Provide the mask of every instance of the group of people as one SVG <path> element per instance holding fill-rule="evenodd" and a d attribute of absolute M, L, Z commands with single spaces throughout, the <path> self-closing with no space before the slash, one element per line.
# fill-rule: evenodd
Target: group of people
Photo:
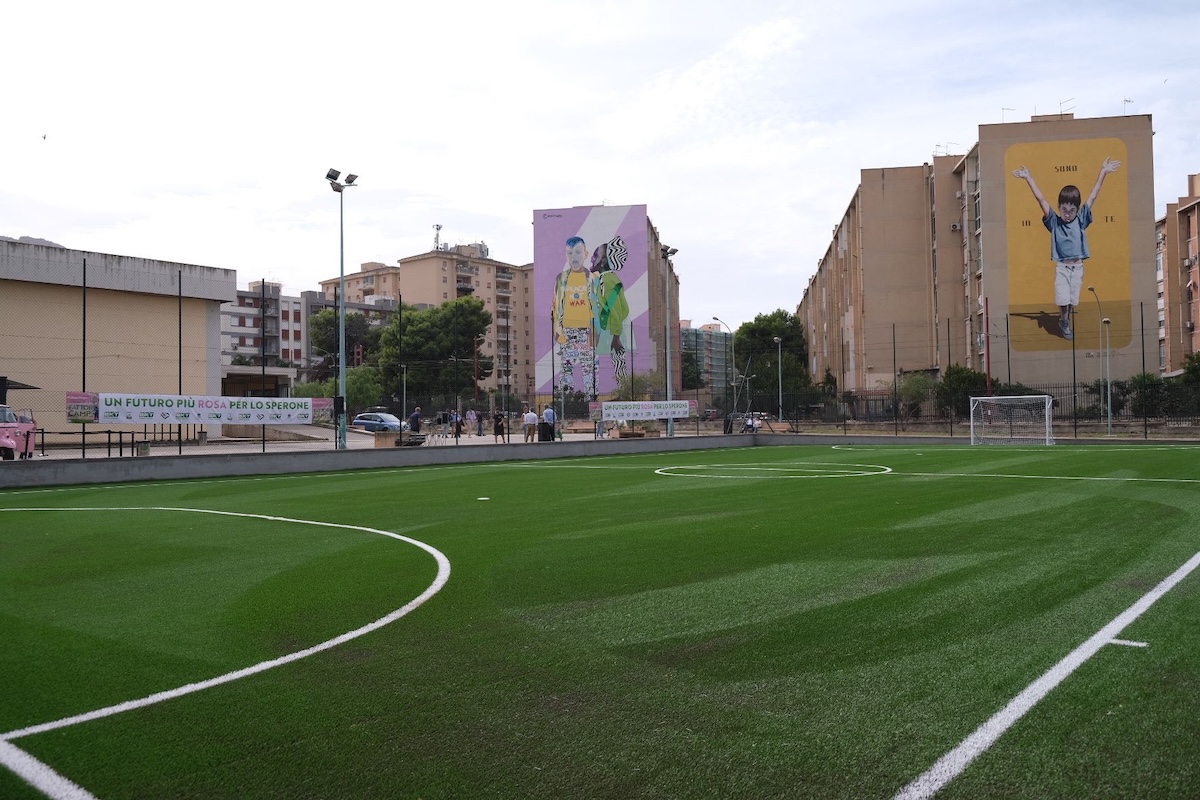
<path fill-rule="evenodd" d="M 556 414 L 552 405 L 546 405 L 540 419 L 535 409 L 531 406 L 525 407 L 522 416 L 522 426 L 525 443 L 536 442 L 539 422 L 547 424 L 553 432 L 556 421 Z"/>
<path fill-rule="evenodd" d="M 439 434 L 447 435 L 451 429 L 456 437 L 463 436 L 464 423 L 468 430 L 475 429 L 473 435 L 483 436 L 484 415 L 475 413 L 473 407 L 462 416 L 456 411 L 446 411 L 438 414 L 436 420 Z M 525 442 L 537 441 L 536 436 L 539 418 L 532 407 L 526 406 L 522 418 L 522 426 Z M 494 443 L 503 443 L 505 435 L 505 413 L 498 409 L 492 415 Z M 415 433 L 421 432 L 421 406 L 416 406 L 414 410 L 408 417 L 410 432 Z M 556 414 L 552 405 L 546 405 L 540 421 L 550 425 L 553 430 L 556 421 Z"/>

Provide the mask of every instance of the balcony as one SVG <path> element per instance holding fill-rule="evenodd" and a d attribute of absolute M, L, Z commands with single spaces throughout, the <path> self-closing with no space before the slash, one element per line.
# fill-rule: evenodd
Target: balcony
<path fill-rule="evenodd" d="M 497 285 L 496 290 L 496 294 L 502 296 L 511 296 L 512 292 L 511 287 Z"/>
<path fill-rule="evenodd" d="M 496 276 L 498 280 L 509 280 L 513 279 L 514 275 L 513 271 L 506 269 L 498 268 L 496 272 Z"/>

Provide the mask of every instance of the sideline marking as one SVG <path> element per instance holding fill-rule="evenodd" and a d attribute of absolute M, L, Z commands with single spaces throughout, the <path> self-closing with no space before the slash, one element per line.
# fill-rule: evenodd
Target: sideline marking
<path fill-rule="evenodd" d="M 54 800 L 98 800 L 95 796 L 55 771 L 45 764 L 14 745 L 0 739 L 0 764 L 6 767 L 23 779 L 29 784 Z"/>
<path fill-rule="evenodd" d="M 1032 683 L 952 750 L 943 756 L 928 770 L 897 793 L 892 800 L 928 800 L 966 769 L 973 760 L 983 753 L 1003 734 L 1052 690 L 1105 645 L 1116 641 L 1116 636 L 1200 565 L 1200 551 L 1178 569 Z"/>
<path fill-rule="evenodd" d="M 418 596 L 400 608 L 368 624 L 315 645 L 280 657 L 208 679 L 92 711 L 0 734 L 0 743 L 6 743 L 13 739 L 62 728 L 144 707 L 224 684 L 308 657 L 364 635 L 384 626 L 410 613 L 436 594 L 449 579 L 450 563 L 446 556 L 430 545 L 403 535 L 366 527 L 266 515 L 192 508 L 158 507 L 96 508 L 42 508 L 0 509 L 0 511 L 141 511 L 145 510 L 189 512 L 287 522 L 373 533 L 411 544 L 431 554 L 438 564 L 437 574 L 433 582 Z"/>
<path fill-rule="evenodd" d="M 1109 643 L 1110 644 L 1133 647 L 1144 648 L 1149 646 L 1147 642 L 1140 642 L 1113 638 Z"/>
<path fill-rule="evenodd" d="M 1123 482 L 1182 483 L 1200 483 L 1200 479 L 1096 476 L 1042 475 L 1029 475 L 998 473 L 950 473 L 896 472 L 891 474 L 904 477 L 997 478 L 1047 480 L 1081 481 Z"/>
<path fill-rule="evenodd" d="M 672 477 L 706 478 L 713 479 L 801 479 L 855 477 L 887 474 L 892 472 L 890 467 L 877 465 L 813 462 L 772 462 L 756 464 L 737 464 L 681 465 L 662 467 L 654 470 L 655 474 Z M 712 472 L 689 472 L 708 469 Z"/>

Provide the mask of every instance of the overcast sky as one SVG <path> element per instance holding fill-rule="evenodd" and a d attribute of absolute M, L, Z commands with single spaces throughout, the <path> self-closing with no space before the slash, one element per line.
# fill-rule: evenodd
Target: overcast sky
<path fill-rule="evenodd" d="M 1077 3 L 896 0 L 837 3 L 680 0 L 287 3 L 213 0 L 205 3 L 59 2 L 8 3 L 0 65 L 4 88 L 0 146 L 0 235 L 41 237 L 77 249 L 236 269 L 240 286 L 264 276 L 296 294 L 338 274 L 339 200 L 323 179 L 328 167 L 360 174 L 360 186 L 345 194 L 345 259 L 348 274 L 367 261 L 389 262 L 432 249 L 435 223 L 445 243 L 487 242 L 493 258 L 518 265 L 532 261 L 532 209 L 580 205 L 644 203 L 664 242 L 678 249 L 682 317 L 699 324 L 717 315 L 733 327 L 778 308 L 793 311 L 856 188 L 860 169 L 922 164 L 935 153 L 964 153 L 978 138 L 978 125 L 1067 110 L 1079 117 L 1153 114 L 1156 214 L 1186 191 L 1186 175 L 1200 171 L 1200 68 L 1194 54 L 1200 3 L 1155 0 Z"/>

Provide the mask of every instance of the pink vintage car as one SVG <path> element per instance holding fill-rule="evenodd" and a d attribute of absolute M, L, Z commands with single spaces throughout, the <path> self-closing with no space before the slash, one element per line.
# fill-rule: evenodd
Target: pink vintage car
<path fill-rule="evenodd" d="M 31 458 L 35 448 L 36 424 L 31 410 L 26 409 L 16 412 L 7 405 L 0 405 L 0 459 L 7 461 L 13 460 L 18 456 L 23 459 Z"/>

